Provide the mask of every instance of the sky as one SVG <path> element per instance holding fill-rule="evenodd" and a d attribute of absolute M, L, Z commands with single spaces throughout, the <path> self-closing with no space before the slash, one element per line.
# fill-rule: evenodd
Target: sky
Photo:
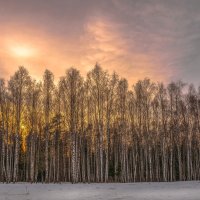
<path fill-rule="evenodd" d="M 134 83 L 139 79 L 143 79 L 147 77 L 155 81 L 169 82 L 179 80 L 200 85 L 200 79 L 200 0 L 0 0 L 0 77 L 7 79 L 21 66 L 26 67 L 31 75 L 36 79 L 41 79 L 45 69 L 51 70 L 55 75 L 55 79 L 57 79 L 65 74 L 66 68 L 75 67 L 79 70 L 84 77 L 93 67 L 97 61 L 100 65 L 111 74 L 114 70 L 122 77 L 127 78 L 130 84 Z"/>

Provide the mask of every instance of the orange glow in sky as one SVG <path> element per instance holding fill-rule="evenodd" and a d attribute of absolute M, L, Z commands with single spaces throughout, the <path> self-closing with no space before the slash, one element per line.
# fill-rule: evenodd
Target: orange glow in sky
<path fill-rule="evenodd" d="M 35 52 L 31 47 L 21 45 L 15 46 L 16 45 L 10 47 L 11 53 L 12 54 L 17 57 L 29 57 L 34 56 Z"/>
<path fill-rule="evenodd" d="M 48 2 L 41 0 L 28 1 L 26 0 L 0 0 L 0 28 L 1 32 L 0 43 L 0 77 L 7 79 L 21 66 L 26 67 L 32 76 L 36 79 L 41 79 L 46 68 L 52 71 L 57 79 L 65 74 L 66 69 L 73 67 L 78 68 L 84 77 L 90 69 L 91 70 L 97 61 L 108 73 L 117 72 L 120 76 L 128 79 L 130 84 L 134 83 L 139 79 L 143 79 L 147 77 L 156 81 L 160 81 L 167 82 L 173 80 L 182 79 L 191 82 L 198 82 L 200 70 L 200 61 L 198 53 L 199 51 L 199 32 L 198 28 L 200 16 L 198 8 L 199 5 L 180 4 L 174 5 L 162 0 L 155 4 L 147 1 L 139 0 L 134 1 L 106 0 L 99 1 L 95 0 L 85 0 L 84 2 L 77 0 L 59 1 L 49 0 Z M 190 72 L 192 68 L 193 73 Z"/>

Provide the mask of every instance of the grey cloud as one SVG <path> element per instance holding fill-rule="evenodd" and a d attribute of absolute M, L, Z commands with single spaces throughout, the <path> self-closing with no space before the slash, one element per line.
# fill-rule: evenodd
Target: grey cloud
<path fill-rule="evenodd" d="M 65 46 L 65 43 L 70 43 L 71 52 L 81 51 L 83 55 L 79 57 L 84 60 L 83 56 L 88 57 L 91 61 L 94 52 L 94 58 L 100 58 L 109 60 L 108 57 L 111 56 L 110 61 L 115 59 L 122 65 L 120 59 L 127 61 L 126 71 L 130 71 L 134 64 L 131 54 L 133 53 L 144 54 L 160 65 L 161 71 L 171 71 L 170 79 L 185 79 L 191 82 L 198 82 L 196 74 L 200 73 L 200 57 L 197 55 L 200 50 L 200 0 L 105 0 L 47 0 L 0 0 L 0 28 L 6 30 L 6 26 L 13 27 L 13 31 L 17 27 L 23 31 L 29 26 L 35 29 L 42 31 L 54 40 L 61 40 L 56 44 Z M 109 53 L 105 56 L 106 52 L 103 48 L 105 47 L 93 39 L 91 34 L 87 32 L 87 25 L 97 18 L 101 18 L 107 20 L 112 27 L 112 31 L 108 33 L 105 30 L 105 34 L 110 34 L 113 30 L 117 34 L 113 34 L 113 38 L 105 44 L 111 48 L 112 43 L 116 43 L 115 48 L 119 47 L 124 49 L 123 53 L 114 57 Z M 86 39 L 90 38 L 93 42 L 92 49 Z M 157 65 L 154 69 L 152 65 L 150 70 L 158 70 Z M 147 75 L 150 69 L 146 69 Z M 75 50 L 80 47 L 81 50 Z M 103 53 L 104 56 L 98 56 Z"/>

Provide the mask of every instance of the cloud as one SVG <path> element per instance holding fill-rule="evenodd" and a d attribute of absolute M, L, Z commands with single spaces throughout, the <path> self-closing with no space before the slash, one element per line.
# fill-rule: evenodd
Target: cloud
<path fill-rule="evenodd" d="M 0 0 L 1 5 L 0 10 L 0 24 L 1 34 L 0 43 L 1 47 L 0 52 L 0 68 L 1 76 L 9 77 L 17 69 L 18 65 L 23 65 L 28 68 L 31 74 L 35 77 L 41 78 L 45 67 L 53 71 L 56 77 L 62 76 L 67 68 L 73 66 L 78 68 L 84 76 L 98 61 L 108 72 L 116 71 L 122 76 L 129 79 L 130 85 L 139 79 L 148 77 L 156 81 L 163 81 L 167 82 L 176 79 L 181 79 L 198 84 L 198 78 L 196 74 L 200 74 L 200 60 L 198 53 L 200 50 L 200 16 L 199 10 L 200 6 L 200 0 L 191 0 L 189 4 L 187 0 L 170 0 L 166 1 L 162 0 L 158 1 L 154 0 L 112 0 L 108 1 L 86 0 L 84 2 L 80 0 L 59 1 L 49 0 L 47 5 L 46 0 L 8 0 L 6 1 Z M 16 43 L 36 49 L 37 54 L 30 58 L 15 58 L 9 53 L 8 42 L 10 46 Z"/>
<path fill-rule="evenodd" d="M 119 0 L 112 0 L 117 9 L 121 11 L 121 16 L 119 17 L 123 22 L 129 26 L 128 31 L 125 31 L 126 34 L 133 35 L 137 44 L 139 50 L 144 52 L 149 55 L 157 62 L 161 69 L 165 68 L 165 70 L 160 73 L 166 72 L 165 73 L 169 80 L 179 79 L 183 79 L 186 81 L 198 83 L 198 79 L 194 78 L 200 72 L 200 68 L 196 66 L 200 65 L 200 60 L 198 57 L 198 53 L 200 49 L 200 15 L 199 11 L 200 5 L 200 1 L 196 0 L 191 0 L 189 5 L 187 0 L 178 1 L 180 0 L 166 1 L 163 0 L 159 1 L 151 0 L 131 1 L 127 0 L 126 3 Z"/>
<path fill-rule="evenodd" d="M 85 58 L 82 64 L 88 66 L 92 63 L 97 62 L 101 64 L 110 71 L 119 71 L 121 76 L 128 78 L 130 80 L 131 84 L 139 79 L 147 77 L 160 81 L 162 80 L 165 81 L 169 78 L 172 72 L 164 67 L 159 59 L 158 60 L 154 59 L 154 54 L 152 53 L 155 49 L 151 44 L 152 49 L 148 52 L 143 45 L 142 38 L 133 37 L 136 36 L 137 32 L 131 31 L 127 32 L 127 28 L 128 24 L 125 24 L 113 21 L 107 18 L 100 16 L 101 17 L 92 18 L 92 20 L 88 22 L 85 28 L 86 30 L 86 34 L 83 38 L 87 38 L 88 47 L 86 51 Z M 140 33 L 140 37 L 145 37 L 145 36 Z M 156 56 L 159 56 L 158 51 L 157 54 Z M 141 39 L 140 43 L 138 39 Z"/>

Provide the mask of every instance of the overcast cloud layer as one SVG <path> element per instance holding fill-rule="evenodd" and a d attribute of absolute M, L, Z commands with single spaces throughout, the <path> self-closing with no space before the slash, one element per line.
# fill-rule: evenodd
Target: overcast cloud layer
<path fill-rule="evenodd" d="M 100 0 L 11 0 L 0 0 L 0 29 L 1 33 L 0 42 L 0 76 L 7 79 L 17 69 L 19 65 L 24 65 L 35 78 L 41 78 L 43 71 L 47 68 L 54 72 L 56 78 L 63 75 L 66 69 L 72 66 L 77 67 L 84 76 L 98 61 L 102 67 L 110 72 L 114 71 L 118 72 L 121 76 L 127 78 L 131 84 L 140 79 L 148 77 L 156 81 L 162 81 L 167 82 L 181 79 L 186 82 L 191 82 L 196 84 L 200 83 L 199 77 L 200 73 L 200 0 L 194 0 Z M 32 50 L 32 54 L 27 57 L 21 57 L 13 54 L 12 47 L 23 46 Z"/>

